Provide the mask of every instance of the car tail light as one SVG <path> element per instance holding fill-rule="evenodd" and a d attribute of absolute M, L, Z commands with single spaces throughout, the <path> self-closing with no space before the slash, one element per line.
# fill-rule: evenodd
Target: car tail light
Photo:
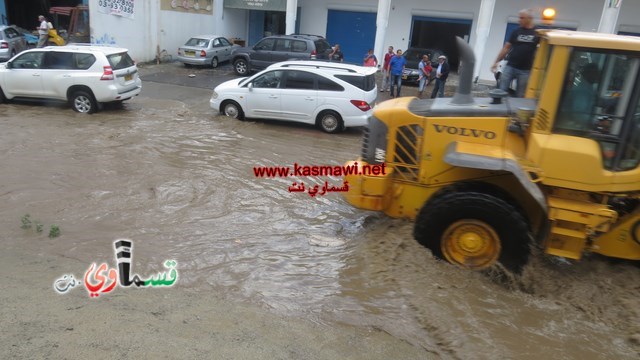
<path fill-rule="evenodd" d="M 361 110 L 363 111 L 367 111 L 371 109 L 370 105 L 366 101 L 360 100 L 351 100 L 350 102 L 355 106 Z"/>
<path fill-rule="evenodd" d="M 317 55 L 317 54 L 316 50 L 313 50 L 310 55 L 311 60 L 312 59 L 316 59 Z"/>
<path fill-rule="evenodd" d="M 2 41 L 1 43 L 0 41 L 0 48 L 8 48 L 9 46 L 7 42 Z"/>
<path fill-rule="evenodd" d="M 202 50 L 201 49 L 200 56 L 201 57 L 206 57 L 206 51 Z"/>
<path fill-rule="evenodd" d="M 103 66 L 103 74 L 100 80 L 114 80 L 114 74 L 112 69 L 111 66 Z"/>

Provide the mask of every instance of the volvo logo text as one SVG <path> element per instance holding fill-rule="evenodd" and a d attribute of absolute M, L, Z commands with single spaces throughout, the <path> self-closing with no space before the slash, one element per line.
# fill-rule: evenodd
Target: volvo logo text
<path fill-rule="evenodd" d="M 452 135 L 469 136 L 467 137 L 484 138 L 490 140 L 495 139 L 497 136 L 495 132 L 478 129 L 459 127 L 446 126 L 446 125 L 433 124 L 433 125 L 437 133 L 447 133 Z"/>

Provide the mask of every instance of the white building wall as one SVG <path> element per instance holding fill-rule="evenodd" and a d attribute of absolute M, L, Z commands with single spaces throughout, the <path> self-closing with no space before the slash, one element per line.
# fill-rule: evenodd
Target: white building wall
<path fill-rule="evenodd" d="M 192 14 L 172 11 L 160 11 L 160 0 L 136 1 L 134 18 L 130 19 L 97 12 L 98 0 L 89 0 L 91 21 L 92 42 L 114 44 L 128 48 L 136 61 L 149 61 L 155 59 L 158 50 L 165 50 L 174 56 L 178 46 L 191 36 L 206 33 L 215 33 L 232 38 L 248 39 L 249 11 L 223 8 L 223 0 L 216 0 L 211 15 Z M 532 8 L 538 22 L 543 7 L 554 6 L 557 11 L 556 24 L 573 27 L 583 31 L 593 31 L 597 29 L 605 0 L 571 0 L 563 2 L 544 0 L 497 0 L 483 58 L 478 60 L 480 80 L 492 81 L 491 65 L 503 44 L 506 28 L 509 22 L 517 23 L 517 12 L 524 8 Z M 392 0 L 388 25 L 383 50 L 389 45 L 405 50 L 409 46 L 413 16 L 422 16 L 473 20 L 469 42 L 473 46 L 476 40 L 476 28 L 481 0 L 436 1 L 432 0 Z M 298 0 L 300 27 L 300 32 L 326 36 L 328 9 L 369 12 L 377 12 L 378 0 L 357 0 L 346 2 L 335 0 Z M 640 1 L 623 1 L 617 28 L 618 30 L 640 32 Z"/>
<path fill-rule="evenodd" d="M 476 59 L 481 62 L 479 76 L 481 80 L 493 80 L 494 78 L 490 68 L 500 50 L 504 44 L 504 39 L 508 23 L 518 23 L 518 12 L 525 8 L 530 8 L 533 10 L 536 23 L 540 23 L 542 10 L 546 7 L 551 6 L 556 9 L 557 15 L 554 23 L 561 26 L 574 27 L 581 31 L 595 31 L 598 26 L 604 2 L 604 0 L 586 0 L 566 2 L 532 1 L 522 0 L 497 0 L 493 17 L 493 22 L 490 31 L 486 46 L 485 55 L 483 59 Z"/>
<path fill-rule="evenodd" d="M 620 31 L 634 32 L 635 33 L 640 34 L 640 1 L 634 0 L 628 0 L 622 2 L 622 4 L 618 18 L 618 25 L 617 30 Z"/>
<path fill-rule="evenodd" d="M 298 0 L 298 5 L 301 9 L 298 18 L 300 22 L 300 33 L 312 34 L 326 36 L 328 9 L 328 3 L 316 0 Z M 373 0 L 369 3 L 373 4 Z"/>
<path fill-rule="evenodd" d="M 209 14 L 200 14 L 186 13 L 174 11 L 159 10 L 159 41 L 160 51 L 165 50 L 175 58 L 178 47 L 184 44 L 192 36 L 215 33 L 215 25 L 213 13 Z"/>
<path fill-rule="evenodd" d="M 233 9 L 226 9 L 220 17 L 215 16 L 215 6 L 210 15 L 160 10 L 160 0 L 136 1 L 135 3 L 133 19 L 98 12 L 98 0 L 89 0 L 92 43 L 107 44 L 127 48 L 133 59 L 138 62 L 142 62 L 154 60 L 159 51 L 166 50 L 168 54 L 175 57 L 178 47 L 183 44 L 188 38 L 195 35 L 220 33 L 219 34 L 230 38 L 234 37 L 243 38 L 247 30 L 247 19 L 246 11 Z M 223 20 L 215 20 L 221 17 Z"/>
<path fill-rule="evenodd" d="M 239 9 L 224 9 L 223 11 L 221 25 L 215 30 L 221 35 L 231 38 L 237 38 L 247 40 L 248 34 L 248 11 Z M 224 0 L 214 0 L 222 2 Z"/>
<path fill-rule="evenodd" d="M 98 11 L 98 0 L 90 0 L 89 3 L 91 38 L 91 42 L 94 43 L 112 45 L 127 48 L 132 58 L 136 61 L 146 61 L 155 58 L 156 50 L 156 44 L 158 44 L 158 25 L 159 2 L 155 1 L 136 1 L 135 3 L 133 19 L 103 13 Z"/>
<path fill-rule="evenodd" d="M 491 65 L 503 45 L 507 24 L 511 22 L 517 23 L 518 11 L 525 8 L 532 8 L 538 23 L 542 10 L 546 7 L 553 6 L 557 11 L 556 24 L 573 27 L 583 31 L 596 31 L 605 0 L 574 0 L 565 2 L 542 0 L 537 1 L 527 0 L 497 0 L 483 59 L 475 59 L 480 62 L 480 80 L 493 81 L 494 77 L 490 70 Z M 389 23 L 383 49 L 390 45 L 405 50 L 410 42 L 412 16 L 422 16 L 467 19 L 473 20 L 469 42 L 473 46 L 476 40 L 476 28 L 481 0 L 432 1 L 416 0 L 396 1 L 391 2 Z M 336 1 L 298 0 L 298 5 L 302 8 L 300 32 L 326 36 L 328 9 L 359 11 L 371 11 L 371 8 L 377 8 L 378 0 L 362 1 L 348 4 Z M 618 21 L 618 30 L 640 32 L 640 20 L 636 14 L 640 14 L 640 1 L 624 1 Z"/>

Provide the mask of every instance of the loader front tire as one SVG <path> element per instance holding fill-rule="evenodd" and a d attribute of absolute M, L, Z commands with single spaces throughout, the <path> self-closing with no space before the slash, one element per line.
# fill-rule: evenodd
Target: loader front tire
<path fill-rule="evenodd" d="M 515 273 L 520 273 L 527 262 L 530 252 L 530 243 L 531 235 L 527 222 L 518 210 L 504 199 L 483 192 L 465 191 L 446 193 L 426 203 L 418 214 L 414 231 L 414 237 L 420 243 L 430 249 L 435 256 L 462 267 L 474 270 L 485 269 L 499 262 L 507 269 Z"/>

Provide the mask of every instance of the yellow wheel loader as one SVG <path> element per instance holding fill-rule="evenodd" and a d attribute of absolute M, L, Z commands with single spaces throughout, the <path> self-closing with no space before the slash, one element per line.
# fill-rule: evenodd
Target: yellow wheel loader
<path fill-rule="evenodd" d="M 52 28 L 53 29 L 49 29 L 48 36 L 48 44 L 51 45 L 64 46 L 65 44 L 65 40 L 58 33 L 56 29 Z"/>
<path fill-rule="evenodd" d="M 69 17 L 68 22 L 68 27 L 66 30 L 62 29 L 60 33 L 54 28 L 49 30 L 48 44 L 62 46 L 67 43 L 90 43 L 89 10 L 88 6 L 84 5 L 78 5 L 74 7 L 51 7 L 49 11 L 54 17 L 55 27 L 59 29 L 61 22 L 59 18 L 60 16 Z"/>
<path fill-rule="evenodd" d="M 468 269 L 484 269 L 499 262 L 506 268 L 518 273 L 527 262 L 532 245 L 538 244 L 549 254 L 576 260 L 590 252 L 623 259 L 640 260 L 640 38 L 606 34 L 555 30 L 539 30 L 540 44 L 536 54 L 525 98 L 509 98 L 504 91 L 492 90 L 489 98 L 476 98 L 471 95 L 474 60 L 472 49 L 461 39 L 457 39 L 461 57 L 460 84 L 454 97 L 425 100 L 409 97 L 387 100 L 376 107 L 365 132 L 361 157 L 347 164 L 360 166 L 386 164 L 386 174 L 349 175 L 344 178 L 351 186 L 345 200 L 358 208 L 382 211 L 390 216 L 415 220 L 414 237 L 438 257 Z"/>

